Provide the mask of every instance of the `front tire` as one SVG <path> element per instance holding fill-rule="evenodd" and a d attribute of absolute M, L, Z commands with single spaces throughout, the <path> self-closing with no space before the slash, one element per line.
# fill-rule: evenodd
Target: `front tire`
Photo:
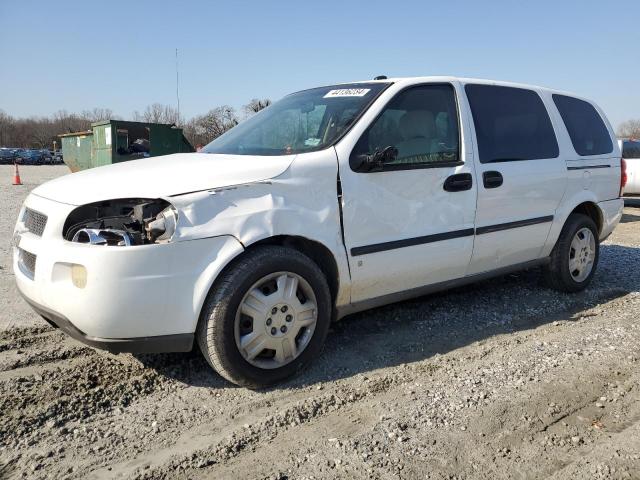
<path fill-rule="evenodd" d="M 560 291 L 572 293 L 584 290 L 590 283 L 596 270 L 599 258 L 599 247 L 598 230 L 593 220 L 586 215 L 574 213 L 569 216 L 562 230 L 559 238 L 550 256 L 550 262 L 544 272 L 545 280 L 550 287 Z"/>
<path fill-rule="evenodd" d="M 208 363 L 224 378 L 238 385 L 251 388 L 260 388 L 274 384 L 296 374 L 320 353 L 329 328 L 332 308 L 331 297 L 327 281 L 319 267 L 305 255 L 293 249 L 277 246 L 259 246 L 247 252 L 225 270 L 213 285 L 203 307 L 196 334 L 199 346 Z"/>

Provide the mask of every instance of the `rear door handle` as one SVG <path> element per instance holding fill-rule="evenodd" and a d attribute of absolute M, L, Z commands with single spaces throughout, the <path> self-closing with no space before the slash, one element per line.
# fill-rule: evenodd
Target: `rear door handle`
<path fill-rule="evenodd" d="M 461 173 L 449 176 L 445 181 L 443 187 L 445 191 L 452 192 L 457 192 L 461 191 L 470 190 L 473 184 L 472 177 L 470 173 Z"/>
<path fill-rule="evenodd" d="M 500 187 L 503 183 L 503 177 L 501 173 L 497 171 L 485 171 L 483 174 L 483 181 L 484 187 L 488 189 Z"/>

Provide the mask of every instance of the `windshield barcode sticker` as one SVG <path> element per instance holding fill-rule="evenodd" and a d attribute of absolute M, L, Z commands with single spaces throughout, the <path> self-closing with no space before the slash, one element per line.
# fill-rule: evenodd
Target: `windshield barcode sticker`
<path fill-rule="evenodd" d="M 366 95 L 371 89 L 357 88 L 353 89 L 341 89 L 331 90 L 323 96 L 325 98 L 342 97 L 361 97 Z"/>

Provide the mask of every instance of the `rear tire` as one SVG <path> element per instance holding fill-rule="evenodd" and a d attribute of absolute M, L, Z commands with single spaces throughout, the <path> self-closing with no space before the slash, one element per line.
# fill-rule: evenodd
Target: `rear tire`
<path fill-rule="evenodd" d="M 562 230 L 559 238 L 550 256 L 550 262 L 544 270 L 544 276 L 547 284 L 552 288 L 560 291 L 572 293 L 584 290 L 590 283 L 596 271 L 599 258 L 599 243 L 597 227 L 591 218 L 583 214 L 574 213 L 569 216 Z"/>
<path fill-rule="evenodd" d="M 259 246 L 247 252 L 225 270 L 212 286 L 202 310 L 196 333 L 197 342 L 206 360 L 224 378 L 240 386 L 251 388 L 260 388 L 274 384 L 294 375 L 320 354 L 329 328 L 332 310 L 332 301 L 327 281 L 319 267 L 310 259 L 299 251 L 279 246 Z"/>

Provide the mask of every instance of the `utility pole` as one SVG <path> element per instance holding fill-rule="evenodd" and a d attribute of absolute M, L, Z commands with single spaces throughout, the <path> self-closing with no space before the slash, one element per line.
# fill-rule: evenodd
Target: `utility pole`
<path fill-rule="evenodd" d="M 180 109 L 179 88 L 179 80 L 178 59 L 178 50 L 176 47 L 175 52 L 176 76 L 176 91 L 177 105 L 178 121 L 180 121 Z"/>

